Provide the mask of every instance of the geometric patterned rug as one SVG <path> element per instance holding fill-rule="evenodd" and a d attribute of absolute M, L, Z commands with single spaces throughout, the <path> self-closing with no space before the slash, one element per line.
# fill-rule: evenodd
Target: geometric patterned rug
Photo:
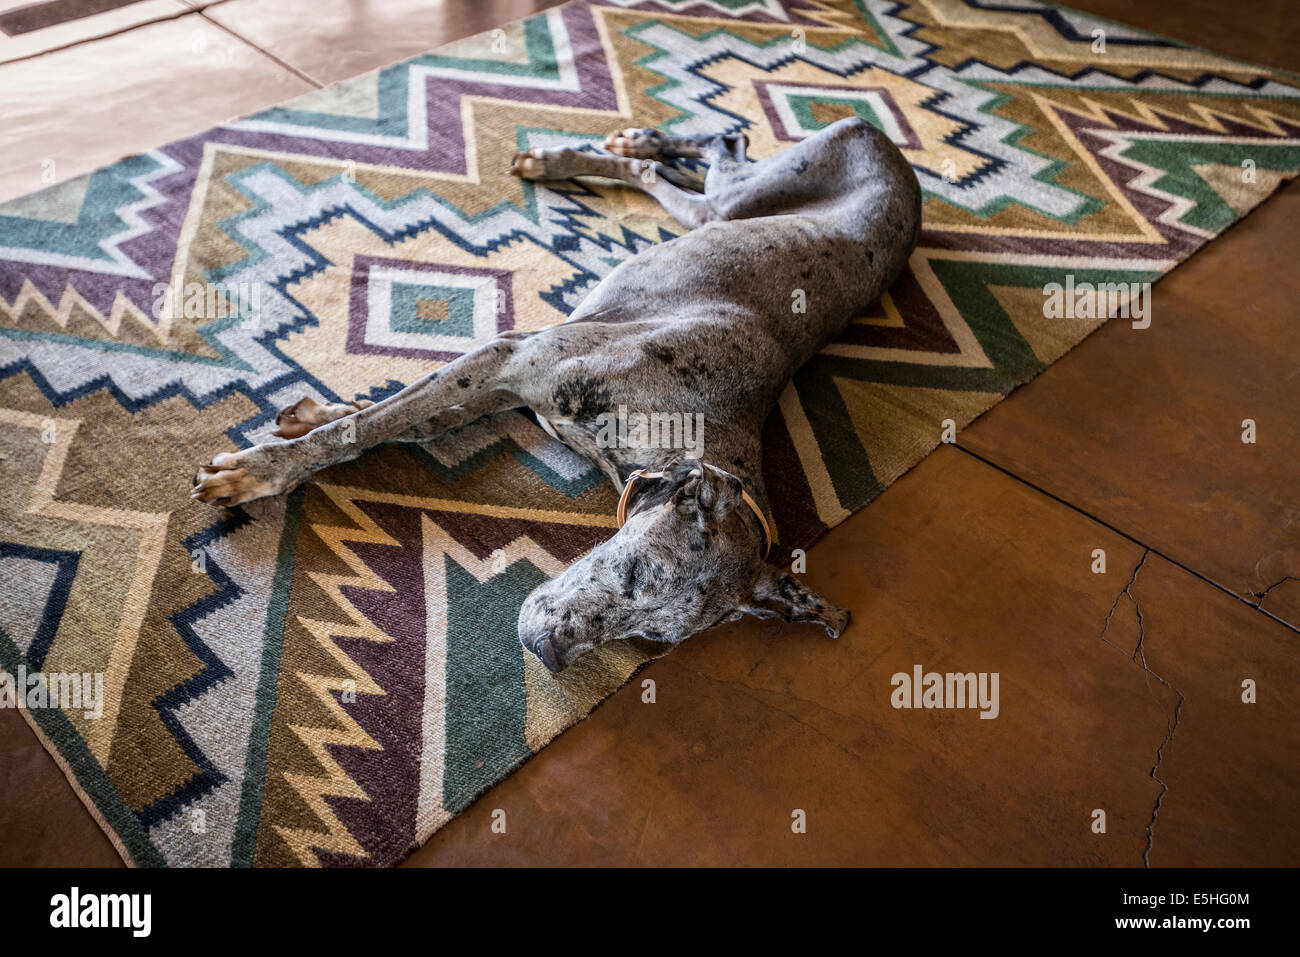
<path fill-rule="evenodd" d="M 615 642 L 553 676 L 519 647 L 514 624 L 522 597 L 613 532 L 615 493 L 602 476 L 515 411 L 485 421 L 434 447 L 389 446 L 320 474 L 293 494 L 222 513 L 187 498 L 196 463 L 264 438 L 278 409 L 307 394 L 325 400 L 382 397 L 497 333 L 558 323 L 619 261 L 683 231 L 644 195 L 600 182 L 536 185 L 507 175 L 510 155 L 533 146 L 599 143 L 609 130 L 635 123 L 684 133 L 745 130 L 757 159 L 849 114 L 876 124 L 900 145 L 924 187 L 924 232 L 907 271 L 873 309 L 796 376 L 767 425 L 765 475 L 778 520 L 777 563 L 865 505 L 942 440 L 1053 362 L 1122 306 L 1045 310 L 1046 287 L 1153 282 L 1300 171 L 1300 80 L 1031 0 L 580 0 L 0 205 L 0 668 L 14 676 L 93 675 L 103 686 L 93 709 L 68 703 L 22 711 L 129 863 L 140 865 L 392 865 L 624 683 L 646 656 Z"/>

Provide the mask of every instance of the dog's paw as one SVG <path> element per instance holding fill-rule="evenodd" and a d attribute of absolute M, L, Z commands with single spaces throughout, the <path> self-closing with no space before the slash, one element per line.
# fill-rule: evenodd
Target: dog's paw
<path fill-rule="evenodd" d="M 510 174 L 526 180 L 541 180 L 565 178 L 558 170 L 554 169 L 554 162 L 549 162 L 548 151 L 540 148 L 535 148 L 528 151 L 515 153 L 509 169 Z"/>
<path fill-rule="evenodd" d="M 194 477 L 190 498 L 212 504 L 230 507 L 283 492 L 288 484 L 277 477 L 264 448 L 259 446 L 234 453 L 222 453 L 213 457 L 210 463 L 202 465 Z"/>
<path fill-rule="evenodd" d="M 833 639 L 839 638 L 849 624 L 851 615 L 850 610 L 836 606 L 829 606 L 823 611 L 822 621 L 829 637 Z"/>
<path fill-rule="evenodd" d="M 277 427 L 272 434 L 278 437 L 289 439 L 298 438 L 317 428 L 330 422 L 354 413 L 373 404 L 370 400 L 355 400 L 351 403 L 338 403 L 322 404 L 309 397 L 305 397 L 294 404 L 280 411 L 275 420 Z"/>
<path fill-rule="evenodd" d="M 665 136 L 657 130 L 650 128 L 628 128 L 613 131 L 606 137 L 604 145 L 606 150 L 621 156 L 640 159 L 663 159 L 667 142 Z"/>

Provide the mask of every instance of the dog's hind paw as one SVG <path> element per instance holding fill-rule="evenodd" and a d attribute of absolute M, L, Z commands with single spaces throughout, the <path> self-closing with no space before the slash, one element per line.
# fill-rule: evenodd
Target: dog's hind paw
<path fill-rule="evenodd" d="M 604 145 L 606 150 L 621 156 L 640 159 L 657 159 L 666 158 L 667 141 L 665 136 L 657 130 L 650 128 L 629 128 L 613 131 L 606 137 Z"/>

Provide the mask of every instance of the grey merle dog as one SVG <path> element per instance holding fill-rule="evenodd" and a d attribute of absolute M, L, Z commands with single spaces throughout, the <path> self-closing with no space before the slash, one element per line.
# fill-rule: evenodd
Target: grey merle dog
<path fill-rule="evenodd" d="M 669 644 L 744 614 L 822 624 L 833 638 L 845 629 L 849 615 L 766 561 L 770 510 L 762 482 L 760 429 L 793 374 L 877 299 L 904 267 L 919 237 L 921 192 L 910 166 L 886 136 L 859 119 L 845 119 L 764 160 L 749 161 L 745 135 L 672 136 L 652 129 L 624 129 L 609 135 L 604 150 L 533 149 L 515 156 L 510 172 L 531 181 L 591 175 L 619 180 L 652 195 L 689 232 L 636 254 L 609 273 L 576 308 L 568 322 L 535 332 L 509 331 L 377 403 L 322 404 L 308 398 L 279 414 L 279 440 L 216 456 L 195 475 L 194 498 L 229 506 L 291 490 L 318 469 L 351 459 L 388 440 L 427 443 L 486 415 L 526 406 L 567 446 L 597 463 L 622 493 L 619 532 L 526 598 L 517 621 L 520 642 L 554 672 L 609 640 L 633 637 Z M 646 413 L 665 410 L 704 415 L 704 451 L 697 457 L 640 444 L 600 441 L 601 425 L 618 408 Z M 672 160 L 698 158 L 709 165 L 701 192 Z"/>

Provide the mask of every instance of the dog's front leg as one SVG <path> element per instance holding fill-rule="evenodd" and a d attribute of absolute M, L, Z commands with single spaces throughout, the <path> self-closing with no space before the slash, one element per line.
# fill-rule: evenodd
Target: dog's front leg
<path fill-rule="evenodd" d="M 292 489 L 313 473 L 328 466 L 356 458 L 369 449 L 393 438 L 431 437 L 495 411 L 523 404 L 511 384 L 511 365 L 521 346 L 519 341 L 505 338 L 494 340 L 381 401 L 359 411 L 327 423 L 296 439 L 259 445 L 237 452 L 219 454 L 200 468 L 190 497 L 229 507 Z"/>

